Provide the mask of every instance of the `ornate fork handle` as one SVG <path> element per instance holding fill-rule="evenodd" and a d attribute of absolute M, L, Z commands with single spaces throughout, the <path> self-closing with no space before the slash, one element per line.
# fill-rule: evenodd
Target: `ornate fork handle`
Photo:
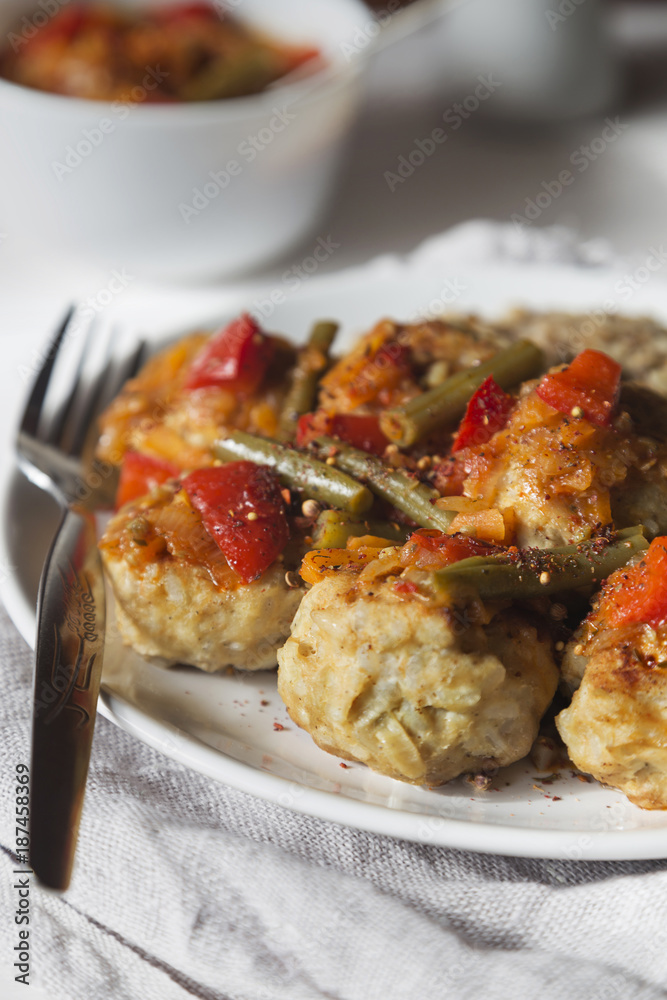
<path fill-rule="evenodd" d="M 69 885 L 86 782 L 101 677 L 105 628 L 105 600 L 101 561 L 97 548 L 94 516 L 83 508 L 72 506 L 66 509 L 45 565 L 40 585 L 33 716 L 31 811 L 31 863 L 41 882 L 54 889 L 65 889 Z"/>

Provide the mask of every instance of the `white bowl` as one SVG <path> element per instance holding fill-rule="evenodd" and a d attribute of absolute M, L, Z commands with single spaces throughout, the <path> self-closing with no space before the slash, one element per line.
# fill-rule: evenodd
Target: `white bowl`
<path fill-rule="evenodd" d="M 138 102 L 134 107 L 49 94 L 0 80 L 0 200 L 3 228 L 25 228 L 57 252 L 70 251 L 135 276 L 191 280 L 238 273 L 264 263 L 305 238 L 313 230 L 332 189 L 345 140 L 357 107 L 365 59 L 356 57 L 355 40 L 362 38 L 373 18 L 360 0 L 245 0 L 229 4 L 238 18 L 287 41 L 312 43 L 319 47 L 328 65 L 313 76 L 243 98 L 186 104 L 154 105 Z M 4 40 L 22 19 L 56 6 L 54 0 L 3 0 L 0 13 L 0 37 Z"/>

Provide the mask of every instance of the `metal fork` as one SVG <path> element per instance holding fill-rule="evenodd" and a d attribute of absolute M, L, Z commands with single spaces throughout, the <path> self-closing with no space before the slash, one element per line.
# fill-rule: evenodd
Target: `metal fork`
<path fill-rule="evenodd" d="M 18 464 L 31 481 L 54 496 L 62 508 L 62 520 L 46 560 L 39 588 L 33 712 L 30 808 L 30 863 L 42 884 L 61 891 L 69 886 L 86 781 L 101 677 L 105 626 L 105 602 L 101 562 L 96 545 L 94 506 L 104 483 L 110 481 L 112 468 L 89 460 L 96 419 L 125 382 L 141 366 L 145 345 L 134 340 L 132 351 L 122 350 L 126 340 L 111 324 L 86 320 L 82 313 L 71 307 L 47 351 L 22 416 L 17 441 Z"/>

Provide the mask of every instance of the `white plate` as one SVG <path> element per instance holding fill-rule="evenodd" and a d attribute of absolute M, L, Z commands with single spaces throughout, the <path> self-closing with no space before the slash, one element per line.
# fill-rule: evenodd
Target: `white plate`
<path fill-rule="evenodd" d="M 211 778 L 298 811 L 351 826 L 420 842 L 501 854 L 568 859 L 634 859 L 667 857 L 667 812 L 645 812 L 633 806 L 621 795 L 565 772 L 551 785 L 527 762 L 500 771 L 490 791 L 476 791 L 462 778 L 435 790 L 414 787 L 377 775 L 360 765 L 343 766 L 340 760 L 321 751 L 289 719 L 276 692 L 275 675 L 270 672 L 213 676 L 190 669 L 162 670 L 112 641 L 107 654 L 101 711 L 118 725 L 154 747 Z M 118 305 L 115 312 L 157 340 L 205 323 L 219 321 L 243 308 L 268 313 L 267 328 L 302 338 L 314 318 L 339 317 L 343 336 L 352 338 L 382 316 L 407 319 L 440 306 L 498 316 L 513 305 L 580 310 L 619 307 L 631 314 L 649 313 L 667 322 L 666 286 L 654 280 L 642 286 L 627 303 L 617 273 L 518 264 L 465 268 L 444 264 L 436 252 L 421 253 L 406 262 L 387 257 L 363 268 L 301 283 L 294 291 L 285 278 L 274 287 L 279 303 L 271 306 L 271 289 L 239 288 L 230 292 L 135 293 Z M 32 641 L 37 583 L 46 547 L 55 525 L 54 504 L 14 472 L 4 484 L 0 562 L 0 590 L 9 612 L 28 641 Z"/>

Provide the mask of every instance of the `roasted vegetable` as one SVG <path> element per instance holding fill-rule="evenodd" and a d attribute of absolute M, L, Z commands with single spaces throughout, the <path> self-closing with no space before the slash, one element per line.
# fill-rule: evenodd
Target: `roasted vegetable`
<path fill-rule="evenodd" d="M 329 362 L 329 351 L 338 330 L 338 324 L 330 321 L 320 321 L 313 327 L 306 347 L 299 352 L 296 366 L 292 372 L 290 389 L 285 399 L 279 421 L 278 440 L 289 442 L 295 440 L 299 418 L 313 410 L 316 404 L 318 383 Z"/>
<path fill-rule="evenodd" d="M 365 482 L 374 493 L 400 510 L 421 527 L 438 529 L 445 532 L 455 517 L 454 512 L 442 510 L 434 504 L 440 498 L 440 494 L 432 488 L 401 471 L 389 468 L 385 465 L 378 458 L 329 438 L 321 437 L 316 442 L 321 454 L 327 455 L 344 471 Z"/>
<path fill-rule="evenodd" d="M 293 448 L 239 431 L 235 431 L 214 444 L 214 453 L 225 462 L 241 459 L 272 468 L 284 484 L 302 490 L 305 495 L 320 502 L 357 514 L 365 513 L 373 504 L 373 496 L 367 488 L 333 467 Z"/>
<path fill-rule="evenodd" d="M 490 374 L 501 388 L 507 389 L 538 374 L 544 368 L 545 360 L 542 351 L 530 341 L 521 340 L 495 355 L 491 359 L 463 372 L 455 374 L 439 385 L 415 397 L 402 406 L 387 410 L 381 417 L 381 428 L 389 439 L 402 447 L 410 447 L 436 430 L 453 424 L 464 412 L 472 395 Z"/>
<path fill-rule="evenodd" d="M 321 512 L 318 517 L 312 534 L 313 542 L 313 548 L 344 548 L 349 538 L 373 535 L 399 542 L 403 542 L 411 530 L 394 523 L 372 519 L 362 519 L 338 510 L 329 509 Z"/>
<path fill-rule="evenodd" d="M 614 571 L 627 563 L 631 556 L 648 548 L 641 526 L 619 532 L 614 542 L 601 538 L 571 546 L 548 550 L 542 549 L 516 550 L 489 557 L 474 557 L 457 562 L 433 573 L 433 583 L 436 590 L 449 594 L 457 591 L 472 592 L 481 599 L 497 599 L 520 600 L 562 592 L 598 584 Z"/>
<path fill-rule="evenodd" d="M 560 412 L 585 419 L 599 426 L 608 425 L 620 395 L 621 366 L 608 355 L 600 351 L 589 349 L 582 352 L 564 369 L 546 374 L 535 390 L 542 400 Z"/>

